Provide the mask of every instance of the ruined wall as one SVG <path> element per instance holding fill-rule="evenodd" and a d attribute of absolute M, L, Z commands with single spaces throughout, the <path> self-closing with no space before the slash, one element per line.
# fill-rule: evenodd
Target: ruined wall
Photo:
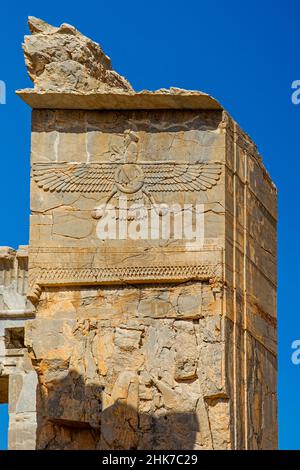
<path fill-rule="evenodd" d="M 45 189 L 45 168 L 49 171 L 61 164 L 61 171 L 68 169 L 69 162 L 117 162 L 122 168 L 124 155 L 138 163 L 149 162 L 156 164 L 157 172 L 163 171 L 164 163 L 173 160 L 179 164 L 186 162 L 191 166 L 200 162 L 221 162 L 225 157 L 225 138 L 222 113 L 194 111 L 134 111 L 120 112 L 48 111 L 39 110 L 33 112 L 30 261 L 31 295 L 39 294 L 36 318 L 26 330 L 26 343 L 32 355 L 39 378 L 41 394 L 38 417 L 38 448 L 231 448 L 230 404 L 224 368 L 225 338 L 222 292 L 222 271 L 225 225 L 224 202 L 224 172 L 221 163 L 213 185 L 200 192 L 190 191 L 187 185 L 168 191 L 163 184 L 152 193 L 157 202 L 177 203 L 200 202 L 205 205 L 204 247 L 196 242 L 176 239 L 99 240 L 96 230 L 98 221 L 92 215 L 100 196 L 84 192 L 82 185 L 72 192 Z M 128 129 L 134 129 L 136 140 L 127 144 Z M 154 183 L 148 179 L 149 194 Z"/>
<path fill-rule="evenodd" d="M 141 285 L 122 287 L 47 289 L 41 298 L 38 316 L 28 331 L 28 344 L 34 353 L 41 386 L 42 404 L 39 409 L 38 448 L 163 449 L 230 448 L 228 401 L 227 397 L 213 398 L 224 390 L 222 372 L 222 357 L 223 351 L 221 305 L 216 303 L 210 286 L 203 283 L 186 283 L 179 285 Z"/>
<path fill-rule="evenodd" d="M 18 450 L 35 449 L 36 445 L 36 398 L 37 376 L 24 343 L 24 331 L 26 322 L 34 317 L 34 307 L 26 297 L 28 280 L 28 252 L 26 246 L 20 246 L 17 251 L 7 247 L 0 247 L 0 403 L 8 403 L 9 418 L 8 443 L 9 448 Z"/>
<path fill-rule="evenodd" d="M 204 93 L 175 89 L 135 93 L 128 82 L 112 70 L 110 61 L 101 48 L 66 23 L 57 28 L 35 18 L 29 18 L 31 36 L 26 38 L 23 46 L 27 68 L 36 88 L 18 91 L 19 96 L 32 107 L 31 172 L 31 210 L 27 301 L 35 317 L 25 322 L 26 360 L 38 381 L 37 388 L 32 382 L 31 391 L 36 400 L 37 416 L 36 449 L 269 449 L 277 447 L 276 373 L 276 190 L 265 170 L 254 145 L 232 120 L 217 101 Z M 173 225 L 166 237 L 164 217 L 169 215 Z M 155 212 L 154 230 L 147 225 L 154 206 Z M 174 222 L 183 221 L 181 237 Z M 35 439 L 35 429 L 29 427 L 31 439 Z M 18 448 L 19 441 L 12 441 L 12 447 Z M 181 219 L 188 212 L 190 219 Z"/>
<path fill-rule="evenodd" d="M 277 402 L 276 398 L 277 376 L 277 341 L 276 296 L 277 271 L 276 264 L 276 228 L 277 212 L 276 189 L 264 167 L 254 144 L 235 122 L 228 118 L 226 138 L 226 231 L 225 267 L 226 293 L 226 314 L 229 333 L 227 342 L 233 345 L 228 365 L 233 401 L 234 442 L 237 448 L 258 449 L 277 449 Z"/>

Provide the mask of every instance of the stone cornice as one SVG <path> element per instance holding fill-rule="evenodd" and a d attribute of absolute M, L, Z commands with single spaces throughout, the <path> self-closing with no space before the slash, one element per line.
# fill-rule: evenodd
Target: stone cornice
<path fill-rule="evenodd" d="M 121 92 L 82 93 L 68 92 L 39 92 L 32 89 L 23 89 L 16 92 L 19 97 L 33 109 L 70 109 L 101 110 L 136 110 L 141 109 L 145 110 L 158 109 L 190 109 L 223 110 L 223 107 L 212 97 L 202 92 L 185 90 L 174 88 L 168 90 L 142 91 L 137 93 Z"/>

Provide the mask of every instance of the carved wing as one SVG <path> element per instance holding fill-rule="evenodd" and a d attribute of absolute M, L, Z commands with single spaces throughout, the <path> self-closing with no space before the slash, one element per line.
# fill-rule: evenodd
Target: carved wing
<path fill-rule="evenodd" d="M 216 185 L 220 177 L 222 165 L 218 162 L 202 163 L 198 163 L 194 164 L 188 163 L 164 162 L 159 164 L 157 163 L 148 163 L 144 162 L 142 165 L 145 176 L 145 183 L 150 191 L 162 192 L 179 191 L 205 191 Z"/>
<path fill-rule="evenodd" d="M 46 191 L 55 192 L 81 192 L 85 193 L 90 192 L 108 192 L 112 191 L 114 183 L 114 176 L 116 165 L 109 163 L 73 163 L 69 164 L 63 163 L 34 163 L 32 170 L 33 177 L 38 186 Z"/>

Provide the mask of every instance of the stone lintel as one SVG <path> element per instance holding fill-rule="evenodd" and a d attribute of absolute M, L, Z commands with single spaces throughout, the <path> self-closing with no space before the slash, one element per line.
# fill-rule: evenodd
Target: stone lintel
<path fill-rule="evenodd" d="M 19 97 L 33 109 L 71 109 L 102 110 L 136 110 L 141 109 L 145 110 L 158 109 L 195 109 L 218 110 L 223 110 L 223 107 L 212 97 L 205 93 L 171 88 L 170 90 L 147 91 L 143 91 L 136 93 L 116 92 L 90 93 L 86 94 L 69 92 L 38 92 L 33 89 L 23 89 L 16 92 Z"/>

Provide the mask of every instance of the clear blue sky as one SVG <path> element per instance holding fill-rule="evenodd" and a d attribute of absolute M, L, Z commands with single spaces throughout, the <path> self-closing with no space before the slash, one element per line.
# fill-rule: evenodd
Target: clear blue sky
<path fill-rule="evenodd" d="M 114 68 L 129 79 L 136 90 L 174 86 L 205 91 L 217 98 L 258 145 L 266 166 L 279 190 L 279 279 L 278 302 L 279 337 L 279 419 L 280 449 L 300 449 L 299 423 L 300 419 L 299 391 L 300 385 L 300 367 L 291 363 L 291 342 L 300 338 L 300 301 L 297 268 L 300 258 L 298 249 L 300 222 L 299 214 L 300 132 L 300 105 L 296 106 L 291 103 L 291 82 L 300 78 L 299 38 L 300 1 L 295 0 L 253 0 L 249 1 L 227 0 L 204 1 L 198 0 L 173 1 L 153 0 L 149 1 L 91 0 L 85 3 L 53 0 L 49 2 L 27 0 L 26 2 L 4 2 L 1 6 L 1 43 L 0 79 L 7 83 L 7 105 L 0 105 L 1 138 L 0 143 L 1 169 L 0 201 L 1 213 L 0 245 L 28 244 L 29 192 L 30 110 L 14 93 L 14 89 L 32 86 L 25 69 L 20 45 L 27 30 L 26 15 L 38 16 L 56 25 L 67 21 L 101 44 L 104 50 L 112 59 Z M 0 449 L 6 436 L 0 431 Z M 4 419 L 0 410 L 1 426 Z"/>

